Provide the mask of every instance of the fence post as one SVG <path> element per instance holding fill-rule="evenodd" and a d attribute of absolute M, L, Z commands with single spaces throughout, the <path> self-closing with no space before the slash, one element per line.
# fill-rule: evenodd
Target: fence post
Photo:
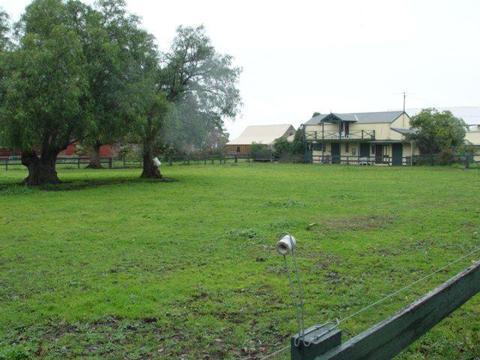
<path fill-rule="evenodd" d="M 5 167 L 6 171 L 8 171 L 8 167 L 9 159 L 8 157 L 5 162 Z"/>
<path fill-rule="evenodd" d="M 316 342 L 314 340 L 306 350 L 310 352 L 301 358 L 305 360 L 349 360 L 372 359 L 391 359 L 432 328 L 443 319 L 448 316 L 480 291 L 480 261 L 473 265 L 390 317 L 380 322 L 356 336 L 332 348 L 330 337 L 326 337 Z M 303 347 L 295 349 L 295 343 L 292 343 L 292 353 L 303 350 Z M 300 346 L 304 345 L 300 342 Z"/>
<path fill-rule="evenodd" d="M 109 167 L 111 170 L 113 163 L 113 159 L 111 156 L 109 159 Z"/>
<path fill-rule="evenodd" d="M 77 169 L 80 169 L 80 157 L 78 157 L 77 160 Z"/>

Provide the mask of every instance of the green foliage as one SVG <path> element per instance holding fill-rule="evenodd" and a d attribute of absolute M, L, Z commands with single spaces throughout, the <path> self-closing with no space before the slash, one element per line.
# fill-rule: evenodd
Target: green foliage
<path fill-rule="evenodd" d="M 296 155 L 300 155 L 303 156 L 305 152 L 304 132 L 304 128 L 301 127 L 296 130 L 294 138 L 292 145 L 292 153 Z"/>
<path fill-rule="evenodd" d="M 466 125 L 463 120 L 454 116 L 451 112 L 447 111 L 440 112 L 432 108 L 422 110 L 418 115 L 412 117 L 411 124 L 412 128 L 417 129 L 416 133 L 410 136 L 410 140 L 415 140 L 422 154 L 441 154 L 441 158 L 444 163 L 448 162 L 453 158 L 453 154 L 463 147 L 466 130 Z"/>
<path fill-rule="evenodd" d="M 31 350 L 26 347 L 22 346 L 6 346 L 2 348 L 1 343 L 0 344 L 0 360 L 27 360 L 32 358 L 32 355 Z"/>
<path fill-rule="evenodd" d="M 22 158 L 30 170 L 48 168 L 54 178 L 55 155 L 73 141 L 81 141 L 84 145 L 99 149 L 102 144 L 125 140 L 143 143 L 145 162 L 150 163 L 152 157 L 161 147 L 210 152 L 219 152 L 226 141 L 223 126 L 224 119 L 235 117 L 241 105 L 237 85 L 240 69 L 234 65 L 232 56 L 219 54 L 212 45 L 203 27 L 180 27 L 169 51 L 161 56 L 152 35 L 141 29 L 139 18 L 128 13 L 125 0 L 100 0 L 92 7 L 75 0 L 34 0 L 27 8 L 16 28 L 19 39 L 18 45 L 5 53 L 9 29 L 6 15 L 0 12 L 0 124 L 2 145 L 19 148 L 26 155 Z M 48 166 L 44 164 L 36 165 L 45 154 L 49 154 Z M 31 175 L 30 179 L 41 182 L 41 178 Z"/>
<path fill-rule="evenodd" d="M 143 93 L 144 89 L 141 85 L 147 75 L 152 77 L 152 68 L 158 68 L 158 58 L 157 49 L 152 36 L 140 28 L 139 18 L 128 13 L 126 9 L 126 2 L 122 0 L 103 0 L 96 3 L 95 9 L 77 1 L 67 1 L 67 12 L 76 32 L 80 37 L 85 60 L 85 66 L 89 92 L 89 105 L 93 122 L 82 140 L 85 145 L 92 145 L 98 149 L 100 145 L 118 141 L 125 137 L 134 127 L 134 121 L 142 109 Z"/>
<path fill-rule="evenodd" d="M 255 160 L 264 161 L 270 161 L 272 157 L 272 150 L 266 145 L 264 144 L 254 143 L 251 145 L 251 149 L 250 153 L 251 157 Z"/>
<path fill-rule="evenodd" d="M 283 260 L 275 251 L 276 237 L 285 231 L 294 234 L 298 241 L 297 260 L 305 290 L 306 322 L 313 324 L 344 317 L 458 258 L 479 244 L 480 234 L 478 171 L 423 167 L 399 168 L 385 167 L 304 166 L 287 164 L 242 163 L 237 166 L 171 166 L 167 174 L 179 181 L 164 183 L 138 180 L 138 170 L 62 170 L 60 174 L 72 190 L 44 191 L 35 188 L 0 197 L 2 213 L 0 239 L 0 354 L 7 358 L 27 356 L 54 359 L 77 358 L 108 358 L 223 359 L 260 358 L 289 344 L 289 336 L 298 330 Z M 399 359 L 477 359 L 480 355 L 480 299 L 477 295 L 407 350 Z M 387 317 L 470 265 L 469 258 L 343 324 L 342 328 L 350 337 Z M 0 169 L 0 185 L 15 187 L 26 171 Z M 88 185 L 87 179 L 102 186 Z M 288 350 L 279 359 L 288 359 Z"/>
<path fill-rule="evenodd" d="M 5 81 L 5 97 L 0 119 L 0 125 L 3 129 L 3 144 L 25 150 L 40 149 L 42 153 L 57 153 L 68 145 L 72 139 L 81 137 L 91 124 L 88 109 L 88 89 L 84 64 L 84 55 L 79 37 L 71 28 L 66 20 L 66 7 L 61 1 L 49 0 L 36 0 L 28 7 L 19 25 L 21 36 L 18 48 L 6 54 L 5 68 L 8 75 Z"/>
<path fill-rule="evenodd" d="M 6 50 L 10 44 L 9 34 L 10 32 L 10 28 L 9 17 L 7 13 L 5 12 L 0 8 L 0 53 Z"/>
<path fill-rule="evenodd" d="M 136 132 L 140 137 L 145 152 L 153 152 L 154 148 L 157 144 L 156 139 L 164 128 L 167 115 L 169 111 L 170 105 L 163 92 L 156 93 L 153 89 L 145 90 L 145 97 L 143 102 L 144 106 L 143 111 L 137 116 L 136 127 L 137 127 Z"/>
<path fill-rule="evenodd" d="M 278 159 L 282 161 L 289 162 L 302 162 L 303 160 L 304 152 L 303 129 L 299 128 L 295 133 L 294 139 L 291 143 L 284 137 L 276 139 L 274 143 L 274 156 Z"/>
<path fill-rule="evenodd" d="M 167 98 L 175 104 L 175 111 L 170 117 L 170 122 L 163 140 L 165 145 L 186 151 L 199 150 L 214 151 L 220 148 L 225 139 L 223 127 L 225 118 L 234 118 L 239 111 L 241 104 L 238 86 L 238 80 L 241 70 L 233 64 L 233 58 L 228 55 L 219 54 L 213 46 L 203 27 L 179 27 L 175 38 L 169 51 L 163 55 L 162 68 L 160 75 L 160 86 L 167 94 Z"/>
<path fill-rule="evenodd" d="M 278 158 L 289 157 L 292 153 L 292 144 L 284 137 L 280 137 L 274 141 L 273 150 L 274 148 L 274 156 Z"/>

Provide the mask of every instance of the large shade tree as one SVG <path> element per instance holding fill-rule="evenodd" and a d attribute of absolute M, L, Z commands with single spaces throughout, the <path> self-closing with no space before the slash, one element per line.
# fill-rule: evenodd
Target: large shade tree
<path fill-rule="evenodd" d="M 21 150 L 21 163 L 28 168 L 28 175 L 24 182 L 31 185 L 59 182 L 55 166 L 58 154 L 76 139 L 81 138 L 90 124 L 87 81 L 85 72 L 83 51 L 79 37 L 71 25 L 65 3 L 59 0 L 36 0 L 28 6 L 18 25 L 19 41 L 16 49 L 7 53 L 5 60 L 4 69 L 8 75 L 4 80 L 5 96 L 2 106 L 0 125 L 3 129 L 2 138 L 5 145 Z"/>
<path fill-rule="evenodd" d="M 99 0 L 96 9 L 90 9 L 83 17 L 87 20 L 79 26 L 86 62 L 86 66 L 92 112 L 93 124 L 82 142 L 91 149 L 89 167 L 100 168 L 100 149 L 102 145 L 109 144 L 119 140 L 127 134 L 134 119 L 134 112 L 136 97 L 132 90 L 136 88 L 133 84 L 138 80 L 138 69 L 143 63 L 147 55 L 138 51 L 145 46 L 145 39 L 149 39 L 147 52 L 156 51 L 151 36 L 139 28 L 139 18 L 127 13 L 125 0 Z M 77 4 L 71 6 L 86 6 Z"/>
<path fill-rule="evenodd" d="M 161 178 L 160 172 L 152 166 L 154 154 L 149 150 L 160 146 L 165 138 L 165 133 L 167 121 L 177 121 L 176 131 L 184 132 L 185 137 L 189 139 L 188 131 L 192 129 L 213 129 L 222 130 L 224 119 L 235 117 L 239 110 L 241 103 L 238 87 L 238 80 L 241 70 L 233 64 L 233 58 L 228 55 L 219 54 L 214 48 L 203 27 L 179 27 L 175 38 L 169 51 L 163 55 L 157 83 L 155 88 L 157 93 L 165 94 L 166 99 L 174 106 L 172 111 L 164 113 L 164 117 L 157 116 L 154 121 L 158 126 L 153 127 L 148 137 L 149 143 L 144 145 L 143 172 L 142 177 Z"/>

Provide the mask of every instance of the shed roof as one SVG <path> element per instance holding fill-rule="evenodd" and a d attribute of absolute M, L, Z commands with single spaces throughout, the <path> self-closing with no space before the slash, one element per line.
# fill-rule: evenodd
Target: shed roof
<path fill-rule="evenodd" d="M 277 139 L 286 135 L 288 136 L 287 132 L 290 130 L 295 130 L 291 124 L 280 124 L 276 125 L 261 125 L 249 126 L 244 130 L 240 136 L 232 140 L 227 143 L 229 145 L 249 145 L 253 143 L 258 143 L 268 145 L 272 144 Z"/>
<path fill-rule="evenodd" d="M 331 121 L 337 119 L 344 121 L 360 123 L 391 123 L 404 113 L 402 111 L 387 111 L 385 112 L 374 112 L 352 113 L 340 113 L 320 114 L 313 117 L 308 121 L 307 120 L 306 125 L 313 125 L 318 124 L 322 122 Z"/>

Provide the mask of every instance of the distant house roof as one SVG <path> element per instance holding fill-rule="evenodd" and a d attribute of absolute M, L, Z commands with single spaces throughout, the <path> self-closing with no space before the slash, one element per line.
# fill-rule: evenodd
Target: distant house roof
<path fill-rule="evenodd" d="M 343 121 L 359 123 L 391 123 L 404 113 L 402 111 L 389 111 L 385 112 L 375 112 L 353 113 L 341 113 L 319 114 L 313 117 L 304 124 L 309 125 L 313 125 L 318 124 L 322 122 L 334 122 L 339 120 Z"/>
<path fill-rule="evenodd" d="M 263 125 L 249 126 L 244 130 L 240 136 L 228 142 L 227 145 L 249 145 L 253 143 L 258 143 L 268 145 L 273 144 L 274 141 L 279 138 L 285 136 L 287 137 L 292 135 L 295 130 L 291 124 L 280 124 L 278 125 Z"/>
<path fill-rule="evenodd" d="M 391 129 L 403 135 L 408 135 L 417 133 L 417 130 L 415 129 L 410 129 L 398 128 L 394 128 L 392 127 Z"/>

